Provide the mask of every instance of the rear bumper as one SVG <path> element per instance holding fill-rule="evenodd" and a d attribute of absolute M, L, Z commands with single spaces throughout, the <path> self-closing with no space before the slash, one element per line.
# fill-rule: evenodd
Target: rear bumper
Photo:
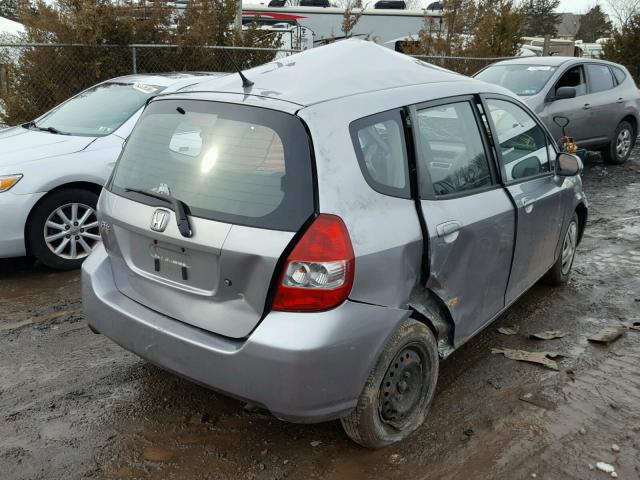
<path fill-rule="evenodd" d="M 348 301 L 332 311 L 309 314 L 271 312 L 245 340 L 229 339 L 174 320 L 133 301 L 119 292 L 115 287 L 109 259 L 103 247 L 99 247 L 82 265 L 82 291 L 85 314 L 90 325 L 126 349 L 159 366 L 223 393 L 262 405 L 279 418 L 293 422 L 312 423 L 337 418 L 349 412 L 355 405 L 367 377 L 387 339 L 401 322 L 409 316 L 409 311 L 356 303 Z"/>
<path fill-rule="evenodd" d="M 31 210 L 36 203 L 45 193 L 23 194 L 13 194 L 11 191 L 0 193 L 0 258 L 6 258 L 26 255 L 26 248 L 24 235 L 26 220 Z"/>

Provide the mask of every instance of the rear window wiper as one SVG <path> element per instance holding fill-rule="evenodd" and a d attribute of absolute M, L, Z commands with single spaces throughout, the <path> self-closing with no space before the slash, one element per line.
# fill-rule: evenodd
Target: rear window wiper
<path fill-rule="evenodd" d="M 42 127 L 38 126 L 35 122 L 31 121 L 21 125 L 23 126 L 21 127 L 28 129 L 34 128 L 41 131 L 46 131 L 54 134 L 63 135 L 71 135 L 70 133 L 64 132 L 59 130 L 54 127 L 51 126 L 47 127 Z"/>
<path fill-rule="evenodd" d="M 128 192 L 133 192 L 163 201 L 172 205 L 176 216 L 177 225 L 180 232 L 183 237 L 191 238 L 193 233 L 186 211 L 189 207 L 183 202 L 168 194 L 161 194 L 148 189 L 125 188 L 124 190 Z"/>

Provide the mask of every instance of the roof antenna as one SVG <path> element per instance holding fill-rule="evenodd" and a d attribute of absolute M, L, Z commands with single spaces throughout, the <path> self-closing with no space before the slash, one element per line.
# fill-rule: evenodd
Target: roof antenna
<path fill-rule="evenodd" d="M 238 70 L 238 73 L 242 79 L 242 84 L 243 88 L 249 88 L 253 86 L 254 84 L 254 82 L 250 81 L 242 72 L 239 68 Z"/>
<path fill-rule="evenodd" d="M 253 86 L 254 82 L 250 81 L 242 72 L 229 53 L 225 51 L 231 63 L 235 69 L 236 69 L 242 80 L 242 85 L 244 89 L 249 88 Z"/>

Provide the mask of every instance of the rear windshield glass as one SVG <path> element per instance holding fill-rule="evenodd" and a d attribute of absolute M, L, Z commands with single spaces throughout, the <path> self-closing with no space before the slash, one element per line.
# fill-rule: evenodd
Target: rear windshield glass
<path fill-rule="evenodd" d="M 537 94 L 545 85 L 555 71 L 556 67 L 544 65 L 518 65 L 499 65 L 491 66 L 478 73 L 475 77 L 480 80 L 505 87 L 520 96 L 528 96 Z"/>
<path fill-rule="evenodd" d="M 171 195 L 187 204 L 191 215 L 224 222 L 279 230 L 296 231 L 313 213 L 313 188 L 311 156 L 308 136 L 300 120 L 289 114 L 261 108 L 214 102 L 187 100 L 157 100 L 148 106 L 131 135 L 115 169 L 110 186 L 114 193 L 151 205 L 164 205 L 157 200 L 125 189 L 144 189 Z"/>
<path fill-rule="evenodd" d="M 77 135 L 100 136 L 108 135 L 118 128 L 144 105 L 148 98 L 161 92 L 165 87 L 137 83 L 133 84 L 106 82 L 93 87 L 79 94 L 43 116 L 37 122 L 37 126 L 44 129 L 52 127 L 65 133 Z"/>

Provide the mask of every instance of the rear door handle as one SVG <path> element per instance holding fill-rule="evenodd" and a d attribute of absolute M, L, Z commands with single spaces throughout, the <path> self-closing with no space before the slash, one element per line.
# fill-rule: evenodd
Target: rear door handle
<path fill-rule="evenodd" d="M 532 210 L 535 203 L 536 199 L 527 197 L 522 197 L 521 202 L 521 204 L 524 209 L 526 213 L 531 213 Z"/>
<path fill-rule="evenodd" d="M 616 103 L 623 103 L 624 101 L 624 99 L 622 98 L 618 98 L 616 101 Z"/>
<path fill-rule="evenodd" d="M 591 105 L 587 103 L 588 104 L 584 104 L 583 109 L 587 110 L 591 109 Z"/>
<path fill-rule="evenodd" d="M 442 223 L 436 226 L 436 232 L 439 237 L 445 237 L 455 233 L 459 231 L 462 227 L 462 223 L 458 221 L 450 221 Z"/>

